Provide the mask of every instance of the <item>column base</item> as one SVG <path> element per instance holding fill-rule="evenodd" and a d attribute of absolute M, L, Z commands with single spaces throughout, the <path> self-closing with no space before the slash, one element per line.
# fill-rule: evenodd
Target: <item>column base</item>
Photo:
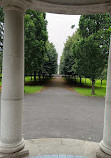
<path fill-rule="evenodd" d="M 0 153 L 6 154 L 10 154 L 15 153 L 23 149 L 25 145 L 23 137 L 22 140 L 16 144 L 5 144 L 1 142 L 0 143 Z"/>
<path fill-rule="evenodd" d="M 101 150 L 102 150 L 105 155 L 108 156 L 111 158 L 111 147 L 109 147 L 102 141 L 104 140 L 102 140 L 99 145 Z M 105 154 L 105 153 L 106 153 L 107 154 Z"/>
<path fill-rule="evenodd" d="M 16 158 L 19 157 L 17 158 L 21 157 L 25 157 L 29 155 L 29 151 L 25 146 L 23 149 L 18 152 L 10 154 L 4 154 L 0 153 L 0 158 Z"/>
<path fill-rule="evenodd" d="M 98 151 L 100 152 L 96 152 L 96 157 L 99 158 L 111 158 L 111 156 L 109 155 L 108 155 L 102 151 Z"/>

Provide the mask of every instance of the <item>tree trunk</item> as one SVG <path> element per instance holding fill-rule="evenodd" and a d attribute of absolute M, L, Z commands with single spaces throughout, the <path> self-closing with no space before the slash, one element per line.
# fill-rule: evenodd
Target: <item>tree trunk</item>
<path fill-rule="evenodd" d="M 24 75 L 24 83 L 25 81 L 25 73 Z"/>
<path fill-rule="evenodd" d="M 82 82 L 82 78 L 80 76 L 80 85 Z"/>
<path fill-rule="evenodd" d="M 96 80 L 92 79 L 92 93 L 90 94 L 95 95 L 95 81 Z"/>
<path fill-rule="evenodd" d="M 101 88 L 102 86 L 102 82 L 103 80 L 101 78 Z"/>
<path fill-rule="evenodd" d="M 34 71 L 34 81 L 36 81 L 36 71 Z"/>
<path fill-rule="evenodd" d="M 44 76 L 45 76 L 43 73 L 43 79 L 44 81 Z"/>
<path fill-rule="evenodd" d="M 39 81 L 41 81 L 41 73 L 38 74 L 39 78 Z"/>
<path fill-rule="evenodd" d="M 31 75 L 31 82 L 32 80 L 32 73 Z"/>
<path fill-rule="evenodd" d="M 75 77 L 75 84 L 76 82 L 76 75 Z"/>
<path fill-rule="evenodd" d="M 86 77 L 85 79 L 85 85 L 86 83 Z"/>

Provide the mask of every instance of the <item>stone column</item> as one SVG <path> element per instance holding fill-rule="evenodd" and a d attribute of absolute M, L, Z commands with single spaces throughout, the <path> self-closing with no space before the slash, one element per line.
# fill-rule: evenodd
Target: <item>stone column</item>
<path fill-rule="evenodd" d="M 107 79 L 107 86 L 106 91 L 105 106 L 104 121 L 104 126 L 103 135 L 103 139 L 100 143 L 100 148 L 106 153 L 110 155 L 111 155 L 111 35 L 110 37 L 110 42 L 109 57 L 108 64 Z"/>
<path fill-rule="evenodd" d="M 3 68 L 2 85 L 1 106 L 1 133 L 0 152 L 3 153 L 13 153 L 19 151 L 24 148 L 24 140 L 22 137 L 22 117 L 24 94 L 24 10 L 14 6 L 14 7 L 8 6 L 10 7 L 4 7 L 5 19 L 5 27 L 4 38 L 3 59 Z"/>

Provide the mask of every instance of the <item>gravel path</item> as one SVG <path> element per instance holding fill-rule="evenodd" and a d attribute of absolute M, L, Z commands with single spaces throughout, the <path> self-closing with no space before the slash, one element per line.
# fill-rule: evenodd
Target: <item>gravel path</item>
<path fill-rule="evenodd" d="M 24 117 L 24 138 L 26 139 L 37 138 L 72 138 L 77 139 L 88 140 L 92 141 L 99 142 L 101 141 L 103 132 L 104 104 L 104 98 L 94 97 L 89 97 L 81 96 L 71 89 L 67 84 L 62 78 L 53 78 L 47 85 L 46 89 L 45 89 L 39 93 L 35 94 L 29 94 L 25 95 Z"/>

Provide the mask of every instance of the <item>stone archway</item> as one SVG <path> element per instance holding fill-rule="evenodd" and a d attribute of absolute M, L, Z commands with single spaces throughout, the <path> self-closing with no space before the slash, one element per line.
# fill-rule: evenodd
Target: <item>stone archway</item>
<path fill-rule="evenodd" d="M 105 13 L 111 11 L 111 0 L 77 0 L 79 1 L 73 0 L 40 0 L 42 1 L 36 0 L 0 0 L 0 5 L 4 7 L 5 19 L 4 47 L 3 50 L 3 74 L 2 87 L 1 110 L 1 133 L 0 152 L 6 154 L 13 153 L 19 151 L 24 148 L 25 143 L 22 137 L 22 111 L 24 95 L 24 15 L 26 9 L 33 9 L 38 11 L 42 11 L 55 13 L 66 14 L 84 14 Z M 110 50 L 108 66 L 107 87 L 105 112 L 104 123 L 103 141 L 100 144 L 100 148 L 105 152 L 111 156 L 111 98 L 111 81 L 110 83 L 111 75 L 111 43 L 110 45 Z"/>

